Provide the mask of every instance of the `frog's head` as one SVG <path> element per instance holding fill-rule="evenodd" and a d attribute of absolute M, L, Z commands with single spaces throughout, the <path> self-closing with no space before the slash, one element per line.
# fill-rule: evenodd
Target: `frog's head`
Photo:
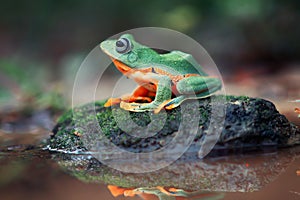
<path fill-rule="evenodd" d="M 159 56 L 159 54 L 150 48 L 139 43 L 135 41 L 132 35 L 128 34 L 123 34 L 119 39 L 115 40 L 109 40 L 103 41 L 100 45 L 101 48 L 103 52 L 107 54 L 113 61 L 116 64 L 120 71 L 125 72 L 129 70 L 127 69 L 136 69 L 140 68 L 145 67 L 145 64 L 153 63 Z M 123 66 L 121 70 L 120 66 Z"/>

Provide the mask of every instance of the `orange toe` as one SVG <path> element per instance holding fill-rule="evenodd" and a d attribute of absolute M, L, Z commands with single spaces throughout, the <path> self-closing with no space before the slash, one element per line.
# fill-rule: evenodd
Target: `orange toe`
<path fill-rule="evenodd" d="M 109 107 L 113 105 L 119 104 L 121 101 L 121 99 L 119 98 L 111 98 L 109 99 L 108 99 L 106 103 L 105 102 L 104 107 Z"/>
<path fill-rule="evenodd" d="M 133 189 L 129 190 L 124 191 L 124 196 L 127 197 L 134 197 L 136 193 L 135 193 Z"/>
<path fill-rule="evenodd" d="M 170 110 L 175 108 L 176 107 L 175 104 L 172 104 L 167 106 L 166 105 L 165 109 Z"/>
<path fill-rule="evenodd" d="M 113 196 L 116 197 L 124 194 L 124 192 L 126 189 L 118 187 L 119 186 L 109 185 L 107 186 Z"/>

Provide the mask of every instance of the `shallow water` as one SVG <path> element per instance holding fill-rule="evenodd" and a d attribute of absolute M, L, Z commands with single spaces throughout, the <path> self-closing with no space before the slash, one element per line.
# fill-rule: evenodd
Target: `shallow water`
<path fill-rule="evenodd" d="M 64 159 L 60 159 L 59 154 L 30 146 L 15 146 L 10 148 L 2 148 L 0 155 L 0 199 L 9 199 L 13 200 L 18 199 L 80 199 L 103 199 L 107 200 L 111 199 L 115 199 L 108 189 L 106 184 L 91 181 L 86 183 L 74 177 L 74 171 L 80 171 L 80 165 L 72 165 Z M 222 192 L 224 199 L 232 200 L 233 199 L 271 199 L 276 200 L 287 199 L 300 199 L 300 176 L 297 176 L 296 171 L 300 169 L 300 148 L 296 147 L 291 149 L 284 149 L 277 152 L 268 153 L 264 155 L 259 155 L 235 156 L 204 161 L 205 166 L 209 166 L 208 170 L 221 163 L 230 163 L 230 167 L 235 166 L 240 166 L 247 167 L 254 170 L 256 178 L 262 177 L 259 182 L 263 185 L 258 191 L 250 192 Z M 190 179 L 195 181 L 190 187 L 197 187 L 197 170 L 201 170 L 202 165 L 200 161 L 185 161 L 173 166 L 180 172 L 180 166 L 189 169 L 181 174 L 190 176 L 179 179 L 177 181 Z M 228 170 L 221 171 L 219 167 L 215 174 L 222 173 L 224 177 L 232 175 Z M 120 196 L 116 199 L 143 199 L 137 196 L 131 197 Z M 136 176 L 131 173 L 127 176 L 122 173 L 122 179 Z M 74 155 L 71 160 L 77 157 L 80 161 L 80 156 Z M 262 179 L 266 181 L 266 184 L 262 183 Z M 115 177 L 121 174 L 116 172 Z M 249 183 L 245 182 L 244 184 L 249 186 Z M 171 166 L 169 169 L 175 170 Z M 232 188 L 229 184 L 227 188 Z M 193 199 L 203 199 L 199 197 Z"/>

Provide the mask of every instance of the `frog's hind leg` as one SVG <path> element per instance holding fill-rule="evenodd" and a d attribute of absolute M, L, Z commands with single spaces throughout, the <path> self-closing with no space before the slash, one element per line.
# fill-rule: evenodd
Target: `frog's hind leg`
<path fill-rule="evenodd" d="M 211 95 L 213 93 L 220 89 L 222 85 L 219 79 L 212 77 L 195 76 L 191 76 L 183 79 L 178 82 L 176 86 L 177 91 L 182 95 L 196 96 L 198 98 L 204 98 Z"/>
<path fill-rule="evenodd" d="M 181 94 L 181 95 L 170 100 L 164 102 L 160 107 L 161 110 L 164 107 L 169 110 L 178 107 L 184 100 L 189 99 L 196 99 L 205 98 L 212 95 L 212 94 L 221 88 L 221 83 L 219 79 L 210 77 L 196 76 L 190 76 L 192 77 L 185 78 L 179 81 L 176 86 L 177 91 Z"/>

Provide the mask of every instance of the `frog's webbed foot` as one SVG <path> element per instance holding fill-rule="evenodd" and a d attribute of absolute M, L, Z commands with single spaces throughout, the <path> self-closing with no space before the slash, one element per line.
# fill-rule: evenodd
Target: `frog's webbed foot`
<path fill-rule="evenodd" d="M 120 106 L 121 108 L 129 111 L 137 112 L 152 111 L 156 109 L 159 106 L 152 102 L 150 103 L 131 103 L 123 101 L 121 101 Z"/>
<path fill-rule="evenodd" d="M 170 110 L 175 108 L 179 106 L 186 98 L 183 94 L 182 96 L 179 96 L 175 98 L 167 100 L 160 104 L 154 111 L 156 113 L 160 112 L 160 110 L 164 108 L 168 110 Z"/>
<path fill-rule="evenodd" d="M 166 108 L 164 109 L 170 110 L 176 108 L 187 98 L 183 95 L 172 99 L 166 100 L 163 103 L 159 104 L 155 103 L 157 102 L 145 103 L 130 103 L 122 101 L 120 104 L 120 107 L 126 110 L 137 112 L 152 111 L 154 111 L 154 113 L 159 113 L 162 109 Z"/>
<path fill-rule="evenodd" d="M 162 187 L 158 186 L 159 187 L 156 187 L 159 191 L 168 196 L 178 197 L 182 197 L 185 199 L 196 199 L 215 200 L 219 200 L 224 198 L 224 194 L 222 193 L 216 193 L 204 191 L 195 191 L 189 192 L 182 189 L 172 188 L 166 189 Z"/>
<path fill-rule="evenodd" d="M 152 99 L 149 97 L 138 96 L 134 96 L 126 95 L 128 96 L 124 96 L 120 98 L 109 98 L 104 105 L 104 107 L 111 107 L 111 106 L 120 104 L 122 102 L 126 102 L 130 103 L 139 101 L 142 102 L 150 102 L 148 103 L 152 102 Z"/>
<path fill-rule="evenodd" d="M 169 196 L 179 196 L 175 193 L 177 193 L 177 189 L 173 188 L 171 188 L 168 190 L 161 186 L 157 186 L 156 188 L 161 192 L 164 194 L 168 195 Z"/>

